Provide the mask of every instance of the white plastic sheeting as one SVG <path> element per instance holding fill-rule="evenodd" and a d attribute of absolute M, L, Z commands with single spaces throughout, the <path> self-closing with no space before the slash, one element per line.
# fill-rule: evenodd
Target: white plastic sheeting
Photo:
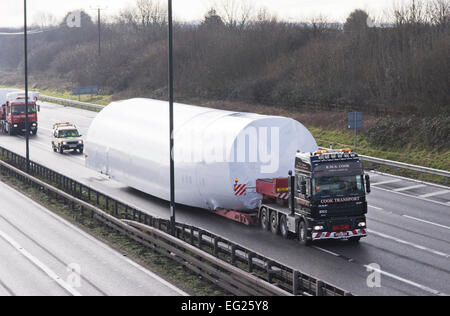
<path fill-rule="evenodd" d="M 284 177 L 294 168 L 296 151 L 311 152 L 317 150 L 317 144 L 310 132 L 301 124 L 293 119 L 245 113 L 239 113 L 179 104 L 174 105 L 175 130 L 174 134 L 175 144 L 176 202 L 185 205 L 213 210 L 220 208 L 239 210 L 253 209 L 259 206 L 262 197 L 255 192 L 256 180 L 262 178 Z M 145 99 L 134 99 L 112 103 L 101 112 L 91 124 L 86 140 L 86 166 L 103 173 L 120 182 L 151 195 L 166 200 L 170 200 L 169 137 L 169 107 L 167 102 Z M 247 188 L 246 194 L 236 195 L 235 186 L 236 177 L 239 185 L 244 184 Z"/>

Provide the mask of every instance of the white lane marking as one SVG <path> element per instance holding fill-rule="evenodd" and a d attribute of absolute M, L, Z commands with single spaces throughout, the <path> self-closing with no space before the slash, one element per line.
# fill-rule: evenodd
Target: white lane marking
<path fill-rule="evenodd" d="M 448 190 L 441 190 L 443 191 L 438 191 L 426 194 L 419 196 L 422 198 L 427 198 L 439 195 L 443 195 L 449 193 L 450 193 L 450 191 Z"/>
<path fill-rule="evenodd" d="M 411 198 L 415 198 L 423 201 L 437 204 L 442 205 L 447 207 L 450 206 L 450 202 L 441 202 L 424 198 L 422 198 L 419 196 L 408 194 L 401 192 L 397 192 L 387 189 L 374 186 L 374 188 L 379 190 L 387 192 L 396 194 L 401 195 L 405 197 Z"/>
<path fill-rule="evenodd" d="M 427 182 L 426 181 L 409 178 L 404 177 L 396 175 L 390 174 L 385 173 L 377 171 L 371 171 L 370 174 L 373 175 L 373 174 L 377 175 L 381 175 L 387 177 L 399 179 L 403 180 L 407 182 L 411 182 L 423 184 L 437 188 L 444 189 L 448 189 L 448 186 L 440 185 L 435 183 Z"/>
<path fill-rule="evenodd" d="M 1 230 L 0 232 L 0 237 L 10 244 L 14 248 L 25 257 L 33 264 L 41 270 L 46 274 L 59 285 L 73 296 L 80 296 L 82 295 L 71 286 L 63 280 L 54 272 L 43 263 L 36 258 L 32 255 L 13 239 Z"/>
<path fill-rule="evenodd" d="M 369 204 L 369 208 L 373 208 L 381 211 L 384 211 L 384 209 L 376 206 L 370 205 Z"/>
<path fill-rule="evenodd" d="M 391 240 L 404 245 L 410 246 L 417 249 L 442 257 L 446 258 L 446 259 L 450 258 L 450 255 L 436 250 L 432 249 L 419 245 L 394 237 L 378 232 L 371 230 L 369 230 L 369 234 L 375 235 L 383 238 Z"/>
<path fill-rule="evenodd" d="M 374 186 L 389 184 L 394 183 L 395 183 L 403 181 L 399 179 L 392 179 L 394 180 L 389 180 L 376 183 L 371 184 Z"/>
<path fill-rule="evenodd" d="M 332 255 L 336 257 L 340 257 L 340 255 L 325 249 L 315 246 L 313 246 L 313 248 L 326 253 Z"/>
<path fill-rule="evenodd" d="M 401 188 L 395 189 L 393 191 L 397 192 L 401 192 L 415 189 L 426 187 L 425 185 L 421 184 L 417 185 Z"/>
<path fill-rule="evenodd" d="M 154 273 L 148 270 L 130 259 L 125 257 L 109 246 L 105 244 L 101 241 L 93 237 L 84 231 L 79 228 L 75 226 L 71 223 L 60 217 L 28 197 L 8 186 L 0 182 L 3 190 L 8 190 L 20 196 L 24 200 L 33 205 L 60 223 L 76 232 L 81 235 L 88 240 L 94 243 L 98 246 L 104 249 L 114 255 L 119 259 L 123 260 L 131 265 L 135 268 L 149 276 L 174 291 L 178 293 L 182 296 L 188 296 L 190 295 L 178 288 L 172 284 L 166 281 Z M 103 265 L 108 265 L 108 262 L 103 262 Z"/>
<path fill-rule="evenodd" d="M 401 215 L 404 217 L 413 220 L 428 224 L 438 227 L 443 228 L 449 230 L 450 230 L 450 227 L 425 220 L 421 219 L 406 215 Z"/>
<path fill-rule="evenodd" d="M 387 272 L 379 269 L 375 269 L 371 266 L 367 265 L 363 265 L 364 268 L 380 273 L 380 274 L 385 276 L 407 284 L 420 289 L 424 291 L 432 294 L 438 296 L 448 296 L 448 295 L 439 291 L 435 290 L 431 288 L 417 283 Z M 315 249 L 319 250 L 332 255 L 334 256 L 341 257 L 341 255 L 332 252 L 322 248 L 316 247 L 314 246 Z M 349 262 L 354 262 L 354 260 L 350 260 Z"/>
<path fill-rule="evenodd" d="M 367 269 L 370 269 L 370 271 L 378 272 L 382 275 L 389 277 L 396 280 L 407 284 L 420 289 L 424 291 L 432 294 L 438 296 L 448 296 L 448 295 L 439 291 L 435 290 L 431 288 L 417 283 L 398 276 L 379 269 L 374 269 L 372 266 L 366 265 L 363 266 Z"/>

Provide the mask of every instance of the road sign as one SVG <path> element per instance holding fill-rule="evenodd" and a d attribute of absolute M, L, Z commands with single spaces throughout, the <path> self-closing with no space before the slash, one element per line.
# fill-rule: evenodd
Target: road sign
<path fill-rule="evenodd" d="M 362 113 L 360 112 L 350 112 L 348 115 L 348 128 L 352 130 L 354 130 L 354 149 L 355 153 L 357 149 L 357 131 L 361 129 L 362 129 L 363 125 L 362 118 Z"/>
<path fill-rule="evenodd" d="M 72 91 L 72 95 L 96 95 L 100 92 L 99 91 L 98 87 L 92 86 L 91 87 L 75 88 Z"/>
<path fill-rule="evenodd" d="M 360 112 L 350 112 L 348 115 L 348 129 L 357 130 L 363 129 L 361 128 L 363 127 L 362 120 L 362 113 Z"/>

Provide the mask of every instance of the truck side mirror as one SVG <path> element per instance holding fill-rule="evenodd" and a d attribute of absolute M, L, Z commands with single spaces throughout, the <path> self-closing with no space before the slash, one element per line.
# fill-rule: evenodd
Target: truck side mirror
<path fill-rule="evenodd" d="M 371 186 L 370 177 L 369 175 L 365 175 L 366 187 L 366 189 L 367 193 L 371 193 Z"/>
<path fill-rule="evenodd" d="M 302 181 L 301 184 L 301 194 L 305 196 L 306 196 L 307 190 L 306 185 L 306 181 Z"/>

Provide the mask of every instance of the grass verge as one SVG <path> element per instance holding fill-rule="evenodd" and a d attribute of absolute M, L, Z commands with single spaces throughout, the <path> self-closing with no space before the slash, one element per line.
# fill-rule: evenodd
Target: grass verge
<path fill-rule="evenodd" d="M 53 90 L 45 90 L 33 88 L 29 90 L 40 92 L 41 94 L 53 97 L 66 99 L 69 100 L 78 101 L 106 106 L 112 102 L 112 95 L 83 95 L 79 97 L 71 94 L 71 91 Z M 12 89 L 23 89 L 23 87 L 18 87 L 4 86 L 0 85 L 0 88 L 5 89 L 11 88 Z"/>

